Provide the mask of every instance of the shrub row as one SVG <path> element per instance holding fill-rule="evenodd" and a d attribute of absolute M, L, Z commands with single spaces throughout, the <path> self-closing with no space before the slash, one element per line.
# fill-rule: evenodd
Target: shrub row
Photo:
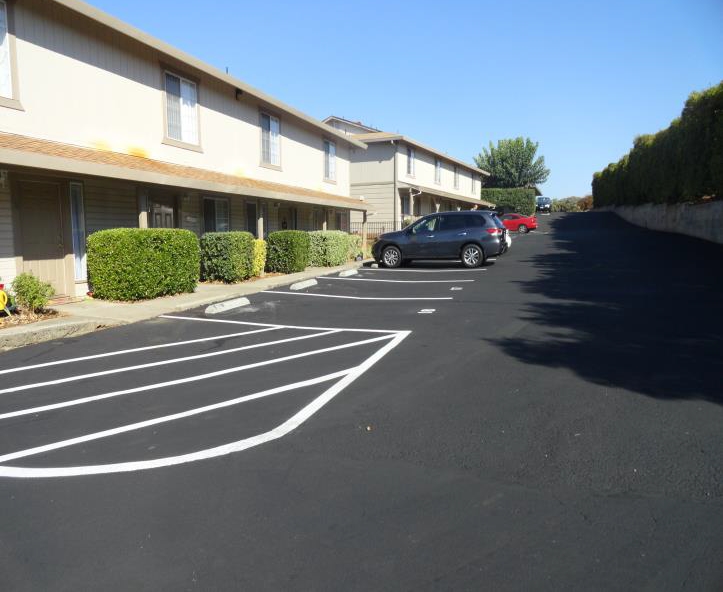
<path fill-rule="evenodd" d="M 308 232 L 289 230 L 270 233 L 267 241 L 256 239 L 248 232 L 216 232 L 204 234 L 200 242 L 191 231 L 176 229 L 137 229 L 121 228 L 97 232 L 89 236 L 87 249 L 89 278 L 95 297 L 103 299 L 124 300 L 137 300 L 154 298 L 159 296 L 193 291 L 199 278 L 199 267 L 202 279 L 232 283 L 261 275 L 264 270 L 286 273 L 303 271 L 307 265 L 322 266 L 340 265 L 357 255 L 361 247 L 361 238 L 340 231 Z"/>
<path fill-rule="evenodd" d="M 267 254 L 266 269 L 271 272 L 290 273 L 303 271 L 308 264 L 309 260 L 311 239 L 308 232 L 296 230 L 284 230 L 270 233 L 267 239 Z"/>
<path fill-rule="evenodd" d="M 350 235 L 342 231 L 314 231 L 309 233 L 310 241 L 309 265 L 318 267 L 342 265 L 350 258 L 349 253 L 351 248 L 349 239 Z"/>
<path fill-rule="evenodd" d="M 635 205 L 647 203 L 676 203 L 693 200 L 706 196 L 723 197 L 723 82 L 702 92 L 690 94 L 680 117 L 672 122 L 669 127 L 655 134 L 639 136 L 635 139 L 633 149 L 616 163 L 611 163 L 603 171 L 595 173 L 593 180 L 593 199 L 596 207 L 611 205 Z"/>
<path fill-rule="evenodd" d="M 178 229 L 156 229 L 118 228 L 96 232 L 90 235 L 87 241 L 87 262 L 89 278 L 95 297 L 117 300 L 138 300 L 193 291 L 199 279 L 200 253 L 198 239 L 192 231 Z"/>
<path fill-rule="evenodd" d="M 254 275 L 254 236 L 248 232 L 234 231 L 232 232 L 208 232 L 203 235 L 200 241 L 201 255 L 201 272 L 203 280 L 220 281 L 230 283 L 242 281 Z"/>
<path fill-rule="evenodd" d="M 535 211 L 536 200 L 535 190 L 532 188 L 481 188 L 481 199 L 495 204 L 495 209 L 507 212 L 516 212 L 525 215 L 532 215 Z"/>

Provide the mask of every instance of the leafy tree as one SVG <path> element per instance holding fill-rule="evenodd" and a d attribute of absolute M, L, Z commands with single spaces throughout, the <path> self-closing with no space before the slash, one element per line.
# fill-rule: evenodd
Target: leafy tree
<path fill-rule="evenodd" d="M 492 176 L 485 182 L 485 187 L 496 188 L 531 187 L 544 183 L 548 178 L 550 171 L 545 166 L 544 156 L 535 157 L 539 145 L 528 138 L 517 137 L 519 138 L 499 140 L 496 147 L 490 141 L 489 148 L 483 148 L 483 152 L 474 158 L 478 167 L 489 172 Z"/>

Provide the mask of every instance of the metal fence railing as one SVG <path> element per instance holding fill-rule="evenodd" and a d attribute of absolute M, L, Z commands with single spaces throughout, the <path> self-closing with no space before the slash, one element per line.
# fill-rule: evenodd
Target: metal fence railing
<path fill-rule="evenodd" d="M 394 226 L 393 222 L 371 222 L 367 222 L 367 235 L 370 239 L 376 237 L 384 233 L 394 231 Z M 350 234 L 361 234 L 362 230 L 362 222 L 352 222 L 350 225 Z"/>

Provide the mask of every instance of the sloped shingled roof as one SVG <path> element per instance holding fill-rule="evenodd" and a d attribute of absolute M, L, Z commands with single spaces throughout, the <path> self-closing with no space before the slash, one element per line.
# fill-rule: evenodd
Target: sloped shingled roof
<path fill-rule="evenodd" d="M 98 176 L 106 176 L 152 183 L 165 183 L 194 189 L 312 203 L 363 210 L 369 209 L 357 199 L 348 198 L 310 189 L 232 175 L 205 169 L 169 163 L 139 156 L 78 146 L 14 134 L 0 132 L 0 161 L 19 166 L 39 167 Z M 41 162 L 32 156 L 47 157 Z M 123 172 L 115 175 L 114 171 Z"/>

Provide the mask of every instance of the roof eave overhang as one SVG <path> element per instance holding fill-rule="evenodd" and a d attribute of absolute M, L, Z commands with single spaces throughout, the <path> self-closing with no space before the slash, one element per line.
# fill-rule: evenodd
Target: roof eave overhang
<path fill-rule="evenodd" d="M 492 207 L 495 205 L 490 202 L 477 198 L 461 196 L 434 188 L 411 183 L 398 182 L 398 187 L 404 189 L 412 188 L 421 191 L 425 194 L 435 196 L 440 198 L 453 200 L 474 205 L 482 205 Z"/>
<path fill-rule="evenodd" d="M 170 186 L 193 190 L 270 199 L 362 211 L 368 211 L 372 209 L 364 202 L 355 203 L 351 200 L 336 199 L 332 197 L 301 195 L 285 191 L 281 188 L 277 190 L 243 186 L 179 176 L 158 172 L 139 170 L 115 165 L 82 161 L 71 158 L 0 148 L 0 166 L 7 166 L 25 169 L 39 169 L 75 175 L 102 177 L 141 183 Z"/>
<path fill-rule="evenodd" d="M 402 141 L 411 145 L 448 161 L 456 164 L 465 169 L 487 177 L 492 175 L 488 172 L 471 165 L 418 142 L 403 135 L 389 135 L 389 136 L 377 138 L 365 138 L 362 140 L 365 144 L 369 144 L 394 141 Z M 363 136 L 366 134 L 358 134 L 358 136 Z"/>

